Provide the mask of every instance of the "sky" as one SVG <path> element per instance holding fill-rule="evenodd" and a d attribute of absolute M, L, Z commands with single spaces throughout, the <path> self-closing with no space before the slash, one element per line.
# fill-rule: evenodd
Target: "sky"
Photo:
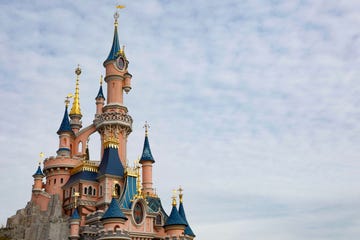
<path fill-rule="evenodd" d="M 127 7 L 119 13 L 119 38 L 130 64 L 129 71 L 133 76 L 131 92 L 123 98 L 134 120 L 133 129 L 128 141 L 128 161 L 132 162 L 141 154 L 144 138 L 144 121 L 150 122 L 149 137 L 152 152 L 156 162 L 153 169 L 154 183 L 166 211 L 171 212 L 171 190 L 181 185 L 184 190 L 184 205 L 189 222 L 198 239 L 304 240 L 348 240 L 357 239 L 360 234 L 360 109 L 360 29 L 360 1 L 298 0 L 226 0 L 222 1 L 204 0 L 193 1 L 143 0 L 131 1 L 120 1 Z M 31 196 L 32 174 L 36 171 L 40 152 L 44 152 L 47 157 L 56 155 L 58 144 L 57 132 L 63 115 L 65 96 L 75 90 L 75 69 L 78 63 L 82 69 L 80 80 L 80 102 L 84 126 L 91 124 L 95 113 L 95 97 L 99 88 L 100 75 L 105 73 L 102 64 L 111 49 L 116 1 L 47 1 L 43 0 L 21 1 L 1 0 L 0 5 L 0 139 L 1 165 L 0 224 L 6 224 L 6 219 L 25 206 Z M 99 136 L 90 138 L 90 157 L 99 161 Z"/>

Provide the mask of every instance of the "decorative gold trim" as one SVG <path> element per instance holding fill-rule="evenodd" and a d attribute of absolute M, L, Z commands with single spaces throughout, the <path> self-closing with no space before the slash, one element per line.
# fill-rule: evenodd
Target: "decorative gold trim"
<path fill-rule="evenodd" d="M 73 175 L 79 172 L 83 171 L 98 172 L 98 165 L 97 163 L 84 160 L 81 164 L 77 166 L 73 169 L 70 172 L 71 175 Z"/>

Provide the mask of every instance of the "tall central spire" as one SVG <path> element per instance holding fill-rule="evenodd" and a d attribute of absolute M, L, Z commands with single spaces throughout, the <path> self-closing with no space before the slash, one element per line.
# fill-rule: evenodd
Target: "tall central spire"
<path fill-rule="evenodd" d="M 79 77 L 81 73 L 81 70 L 79 64 L 78 66 L 75 70 L 76 78 L 76 86 L 75 91 L 73 104 L 69 115 L 70 119 L 71 119 L 70 124 L 72 129 L 75 134 L 81 129 L 82 125 L 81 120 L 82 116 L 80 108 L 79 89 Z"/>
<path fill-rule="evenodd" d="M 70 115 L 81 115 L 80 105 L 79 94 L 79 77 L 81 73 L 81 70 L 79 64 L 78 66 L 75 70 L 76 76 L 77 74 L 76 81 L 76 86 L 75 91 L 74 100 L 70 113 Z"/>
<path fill-rule="evenodd" d="M 116 13 L 115 11 L 114 17 L 115 21 L 114 22 L 114 34 L 112 46 L 109 54 L 107 58 L 104 63 L 108 61 L 114 60 L 116 59 L 118 55 L 121 50 L 118 37 L 118 30 L 117 32 L 118 26 L 118 21 L 119 15 L 118 10 Z"/>

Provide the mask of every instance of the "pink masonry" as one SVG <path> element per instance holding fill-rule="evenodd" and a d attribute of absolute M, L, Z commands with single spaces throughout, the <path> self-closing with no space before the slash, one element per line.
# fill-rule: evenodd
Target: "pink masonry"
<path fill-rule="evenodd" d="M 124 94 L 131 90 L 131 82 L 132 76 L 128 71 L 129 62 L 125 54 L 125 49 L 119 45 L 117 20 L 120 14 L 116 13 L 113 40 L 110 52 L 103 64 L 106 73 L 104 80 L 106 84 L 107 93 L 106 97 L 102 87 L 103 81 L 101 76 L 99 91 L 95 99 L 95 116 L 93 123 L 83 128 L 81 120 L 83 116 L 80 107 L 80 80 L 81 70 L 79 66 L 75 69 L 76 77 L 75 93 L 66 97 L 64 115 L 57 133 L 59 137 L 57 155 L 46 158 L 43 162 L 43 168 L 39 167 L 33 176 L 34 182 L 32 191 L 31 204 L 38 207 L 43 213 L 47 212 L 49 219 L 54 219 L 51 210 L 57 202 L 61 209 L 61 223 L 68 222 L 69 230 L 66 234 L 67 239 L 139 239 L 143 240 L 154 239 L 194 239 L 195 235 L 187 222 L 182 201 L 182 189 L 179 189 L 180 204 L 177 204 L 177 196 L 173 196 L 171 213 L 167 214 L 164 210 L 160 199 L 154 191 L 152 171 L 155 161 L 150 148 L 148 133 L 149 124 L 145 123 L 145 136 L 141 158 L 132 166 L 127 165 L 127 139 L 132 130 L 133 120 L 123 102 Z M 99 134 L 101 141 L 101 159 L 91 159 L 89 155 L 88 143 L 89 139 L 93 134 Z M 71 109 L 69 114 L 70 98 L 73 98 Z M 41 237 L 32 237 L 37 240 Z"/>

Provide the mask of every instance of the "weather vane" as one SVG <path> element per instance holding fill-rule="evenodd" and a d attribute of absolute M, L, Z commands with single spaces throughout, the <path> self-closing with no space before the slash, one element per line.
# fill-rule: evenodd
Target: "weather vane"
<path fill-rule="evenodd" d="M 122 9 L 126 7 L 123 5 L 118 5 L 116 6 L 117 10 L 114 15 L 115 23 L 116 27 L 118 23 L 117 21 L 119 17 L 119 14 L 118 9 Z"/>
<path fill-rule="evenodd" d="M 65 98 L 66 98 L 65 101 L 66 107 L 68 107 L 70 102 L 70 100 L 69 99 L 73 97 L 73 94 L 69 93 Z"/>

